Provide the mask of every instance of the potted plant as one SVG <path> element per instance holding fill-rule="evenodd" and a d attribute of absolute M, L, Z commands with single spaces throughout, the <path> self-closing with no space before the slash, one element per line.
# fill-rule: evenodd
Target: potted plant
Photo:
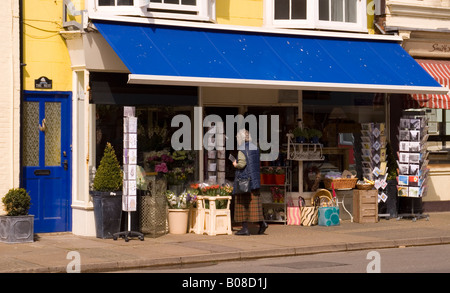
<path fill-rule="evenodd" d="M 275 168 L 273 167 L 267 167 L 266 170 L 265 180 L 264 182 L 266 185 L 270 185 L 275 184 Z"/>
<path fill-rule="evenodd" d="M 196 194 L 192 193 L 189 191 L 184 191 L 179 195 L 175 194 L 172 190 L 166 190 L 166 197 L 168 205 L 168 214 L 169 234 L 183 234 L 187 233 L 188 225 L 189 214 L 189 210 L 191 206 L 196 199 Z"/>
<path fill-rule="evenodd" d="M 34 216 L 28 214 L 31 203 L 31 199 L 25 188 L 13 188 L 8 191 L 2 200 L 7 215 L 0 216 L 0 241 L 7 243 L 17 243 L 34 242 Z"/>
<path fill-rule="evenodd" d="M 113 146 L 108 142 L 105 148 L 103 156 L 94 178 L 93 185 L 93 191 L 91 193 L 93 200 L 96 231 L 96 236 L 99 238 L 112 238 L 114 233 L 120 232 L 122 209 L 122 196 L 123 174 L 118 160 L 115 153 Z"/>
<path fill-rule="evenodd" d="M 307 129 L 299 127 L 297 127 L 293 130 L 292 134 L 293 133 L 295 140 L 298 143 L 305 143 L 309 137 L 309 135 Z"/>
<path fill-rule="evenodd" d="M 275 173 L 274 180 L 274 184 L 279 185 L 284 185 L 285 183 L 285 169 L 282 167 L 276 167 L 274 173 Z"/>
<path fill-rule="evenodd" d="M 309 129 L 308 132 L 308 136 L 311 140 L 312 143 L 319 143 L 319 140 L 322 136 L 322 132 L 320 130 L 316 129 Z"/>

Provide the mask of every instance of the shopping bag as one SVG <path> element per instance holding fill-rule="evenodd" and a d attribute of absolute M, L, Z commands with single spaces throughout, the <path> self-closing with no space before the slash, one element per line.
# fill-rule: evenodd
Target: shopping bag
<path fill-rule="evenodd" d="M 318 221 L 318 210 L 316 206 L 307 207 L 304 206 L 300 208 L 301 222 L 302 225 L 304 226 L 308 226 L 317 225 Z"/>
<path fill-rule="evenodd" d="M 321 226 L 335 226 L 340 224 L 339 210 L 339 206 L 332 206 L 330 207 L 319 207 L 318 210 L 318 225 Z"/>
<path fill-rule="evenodd" d="M 287 225 L 301 225 L 300 207 L 296 206 L 288 206 L 287 209 Z"/>

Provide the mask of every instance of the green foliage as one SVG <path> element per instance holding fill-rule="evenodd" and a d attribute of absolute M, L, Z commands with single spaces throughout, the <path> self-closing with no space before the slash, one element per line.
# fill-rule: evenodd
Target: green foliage
<path fill-rule="evenodd" d="M 316 138 L 321 138 L 322 136 L 322 132 L 320 130 L 316 129 L 310 129 L 308 130 L 309 136 L 309 138 L 318 137 Z"/>
<path fill-rule="evenodd" d="M 93 187 L 95 191 L 121 191 L 123 182 L 123 174 L 118 160 L 115 153 L 114 149 L 110 143 L 108 142 L 105 148 L 103 157 L 100 162 L 99 168 L 98 168 L 94 178 Z"/>
<path fill-rule="evenodd" d="M 294 138 L 295 137 L 303 137 L 307 139 L 309 138 L 309 134 L 307 129 L 305 128 L 303 129 L 299 127 L 296 127 L 293 131 Z"/>
<path fill-rule="evenodd" d="M 394 154 L 393 150 L 389 142 L 388 141 L 386 148 L 387 157 L 387 161 L 388 173 L 387 180 L 396 180 L 396 178 L 398 175 L 398 168 L 396 160 Z"/>
<path fill-rule="evenodd" d="M 31 199 L 27 191 L 23 188 L 14 188 L 9 190 L 7 194 L 3 197 L 2 201 L 5 207 L 5 211 L 7 212 L 7 216 L 22 216 L 27 215 L 31 204 Z"/>

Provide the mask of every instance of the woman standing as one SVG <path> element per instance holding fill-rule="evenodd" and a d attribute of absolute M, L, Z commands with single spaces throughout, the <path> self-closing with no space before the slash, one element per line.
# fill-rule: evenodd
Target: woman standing
<path fill-rule="evenodd" d="M 260 226 L 258 233 L 263 235 L 268 226 L 263 219 L 263 213 L 261 200 L 259 195 L 260 181 L 260 156 L 259 151 L 255 144 L 252 143 L 250 135 L 248 131 L 243 129 L 238 132 L 236 137 L 238 146 L 238 156 L 237 161 L 233 161 L 233 165 L 236 169 L 233 193 L 236 199 L 235 204 L 234 221 L 242 223 L 242 229 L 237 232 L 236 235 L 250 235 L 248 227 L 248 222 L 258 222 Z M 238 179 L 245 179 L 250 177 L 250 192 L 244 193 L 236 193 Z"/>

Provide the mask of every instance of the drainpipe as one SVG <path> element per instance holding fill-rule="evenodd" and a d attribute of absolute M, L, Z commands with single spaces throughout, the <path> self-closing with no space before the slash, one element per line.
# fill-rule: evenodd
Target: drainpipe
<path fill-rule="evenodd" d="M 19 106 L 19 125 L 23 124 L 22 123 L 23 111 L 23 67 L 27 65 L 23 63 L 24 59 L 23 40 L 23 0 L 19 0 L 19 42 L 20 68 L 19 72 L 20 76 L 19 75 L 20 83 L 19 81 L 20 86 L 19 93 L 20 97 Z M 23 178 L 22 177 L 22 141 L 23 143 L 21 127 L 19 127 L 19 173 L 18 171 L 19 177 L 19 186 L 22 187 Z"/>

